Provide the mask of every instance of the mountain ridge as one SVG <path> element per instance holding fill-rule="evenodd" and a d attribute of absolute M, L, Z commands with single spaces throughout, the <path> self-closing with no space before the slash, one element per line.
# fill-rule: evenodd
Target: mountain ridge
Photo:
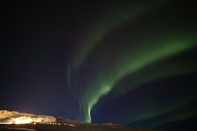
<path fill-rule="evenodd" d="M 95 124 L 87 122 L 84 122 L 67 119 L 60 117 L 49 116 L 43 115 L 37 115 L 29 113 L 21 113 L 16 111 L 0 110 L 0 130 L 10 131 L 10 129 L 19 131 L 26 130 L 33 130 L 37 131 L 42 130 L 61 131 L 65 131 L 69 130 L 76 131 L 88 131 L 86 130 L 93 131 L 155 131 L 157 130 L 149 129 L 131 128 L 123 126 L 113 123 L 109 123 Z"/>

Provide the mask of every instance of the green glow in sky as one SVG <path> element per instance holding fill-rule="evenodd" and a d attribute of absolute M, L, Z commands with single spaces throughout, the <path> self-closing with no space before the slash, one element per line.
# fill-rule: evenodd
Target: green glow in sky
<path fill-rule="evenodd" d="M 96 103 L 98 102 L 101 97 L 108 94 L 120 80 L 129 75 L 145 68 L 150 65 L 169 58 L 189 50 L 197 46 L 197 38 L 196 40 L 197 33 L 187 29 L 183 29 L 171 28 L 173 29 L 162 32 L 156 29 L 154 31 L 154 35 L 150 38 L 138 39 L 137 43 L 134 43 L 133 39 L 130 39 L 122 41 L 121 45 L 130 45 L 120 49 L 118 53 L 112 55 L 115 59 L 114 61 L 110 61 L 105 65 L 109 65 L 108 69 L 99 70 L 94 80 L 90 82 L 87 88 L 86 92 L 83 93 L 82 98 L 82 106 L 85 117 L 85 121 L 91 122 L 91 111 Z M 98 18 L 98 23 L 96 23 L 83 43 L 82 46 L 73 63 L 74 67 L 80 69 L 80 64 L 81 66 L 86 58 L 97 48 L 99 48 L 98 45 L 105 47 L 103 43 L 107 37 L 114 29 L 118 30 L 122 28 L 128 22 L 132 23 L 136 19 L 142 15 L 148 12 L 152 11 L 161 4 L 154 4 L 138 6 L 133 7 L 128 5 L 120 6 L 120 9 L 113 10 L 109 13 L 103 16 Z M 176 70 L 176 66 L 171 69 L 165 69 L 166 72 L 158 73 L 160 74 L 155 73 L 155 75 L 150 77 L 148 75 L 138 82 L 134 82 L 132 86 L 124 87 L 121 91 L 116 94 L 120 95 L 123 94 L 127 91 L 147 82 L 166 77 L 189 73 L 196 71 L 194 68 L 186 68 L 181 71 Z M 184 103 L 180 103 L 172 107 L 169 106 L 165 109 L 161 110 L 153 114 L 144 114 L 133 119 L 132 118 L 132 122 L 151 117 L 154 117 L 161 114 L 175 109 L 181 107 L 185 105 Z M 95 50 L 99 53 L 107 56 L 110 51 L 106 52 Z M 101 55 L 100 59 L 104 59 Z M 116 47 L 111 47 L 111 50 Z M 158 72 L 159 70 L 154 71 Z"/>
<path fill-rule="evenodd" d="M 100 15 L 102 16 L 98 16 L 98 18 L 89 32 L 86 39 L 82 42 L 82 45 L 78 52 L 77 51 L 76 56 L 74 60 L 74 64 L 72 64 L 76 67 L 79 67 L 85 59 L 90 52 L 96 47 L 96 45 L 100 44 L 105 37 L 114 29 L 128 22 L 130 22 L 141 15 L 148 13 L 164 4 L 165 3 L 167 3 L 166 0 L 161 0 L 161 1 L 153 3 L 153 1 L 151 2 L 148 3 L 150 4 L 145 3 L 142 5 L 137 5 L 123 4 L 116 5 L 115 8 L 113 8 L 107 9 L 109 13 L 103 14 Z"/>
<path fill-rule="evenodd" d="M 109 68 L 109 72 L 104 72 L 103 76 L 104 77 L 99 80 L 98 80 L 92 85 L 90 87 L 87 93 L 86 92 L 87 97 L 84 101 L 88 101 L 88 115 L 86 121 L 91 121 L 91 119 L 90 112 L 92 108 L 98 101 L 100 97 L 107 94 L 112 90 L 116 83 L 129 74 L 130 74 L 143 68 L 150 64 L 158 61 L 185 51 L 197 46 L 197 44 L 192 44 L 197 42 L 196 38 L 191 38 L 190 42 L 188 39 L 184 39 L 184 37 L 177 37 L 176 40 L 173 40 L 165 42 L 160 41 L 160 46 L 155 46 L 157 45 L 157 41 L 149 47 L 149 49 L 146 48 L 144 51 L 142 48 L 142 52 L 137 53 L 138 57 L 132 57 L 132 55 L 127 56 L 127 58 L 123 59 L 118 59 L 116 64 L 110 70 Z M 152 78 L 147 78 L 145 79 L 151 79 L 149 80 L 148 81 L 164 77 L 168 76 L 177 75 L 179 74 L 176 70 L 175 71 L 169 72 L 165 74 L 162 74 L 162 76 L 155 76 L 157 77 L 152 76 Z M 194 71 L 193 70 L 193 69 L 185 69 L 185 71 L 181 71 L 187 73 Z M 120 67 L 119 66 L 121 65 L 117 63 L 123 63 L 122 65 L 124 66 Z M 167 40 L 169 40 L 170 39 L 166 36 Z M 143 84 L 144 80 L 143 82 L 139 84 Z M 124 89 L 125 91 L 129 89 Z M 187 38 L 189 37 L 188 35 Z M 95 88 L 90 88 L 93 87 Z"/>

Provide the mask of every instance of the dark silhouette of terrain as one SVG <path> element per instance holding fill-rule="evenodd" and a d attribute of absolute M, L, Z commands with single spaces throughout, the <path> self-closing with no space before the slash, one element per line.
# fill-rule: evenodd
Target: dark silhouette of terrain
<path fill-rule="evenodd" d="M 76 121 L 62 118 L 58 117 L 48 116 L 41 115 L 37 115 L 25 113 L 21 113 L 14 111 L 0 110 L 0 131 L 157 131 L 152 129 L 147 129 L 131 128 L 122 126 L 114 123 L 94 124 L 86 122 Z M 15 123 L 16 119 L 19 123 L 22 122 L 26 122 L 28 123 L 19 124 Z M 32 121 L 24 121 L 30 119 Z"/>
<path fill-rule="evenodd" d="M 0 127 L 0 131 L 159 131 L 157 130 L 149 129 L 131 128 L 125 127 L 118 125 L 105 125 L 87 124 L 76 126 L 57 125 L 37 124 L 22 124 L 18 125 L 12 124 L 11 125 L 1 124 Z"/>

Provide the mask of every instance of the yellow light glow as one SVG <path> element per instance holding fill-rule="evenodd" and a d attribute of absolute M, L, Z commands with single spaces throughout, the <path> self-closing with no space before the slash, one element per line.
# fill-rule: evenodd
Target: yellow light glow
<path fill-rule="evenodd" d="M 25 124 L 32 123 L 32 121 L 33 121 L 31 117 L 16 117 L 18 118 L 14 118 L 8 119 L 10 120 L 5 123 L 7 124 Z"/>

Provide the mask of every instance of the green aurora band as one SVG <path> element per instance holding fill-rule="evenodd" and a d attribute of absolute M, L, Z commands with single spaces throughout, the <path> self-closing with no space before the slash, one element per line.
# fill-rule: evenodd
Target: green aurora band
<path fill-rule="evenodd" d="M 190 41 L 187 39 L 184 40 L 184 37 L 177 37 L 176 40 L 170 41 L 166 43 L 165 42 L 161 42 L 163 46 L 155 48 L 157 47 L 153 46 L 157 44 L 158 43 L 154 43 L 151 47 L 150 45 L 150 49 L 143 50 L 138 53 L 139 56 L 134 58 L 131 54 L 130 56 L 129 54 L 130 58 L 120 59 L 117 60 L 115 65 L 120 66 L 118 63 L 122 63 L 122 67 L 120 68 L 115 66 L 111 69 L 103 75 L 105 77 L 101 78 L 99 77 L 96 82 L 92 85 L 89 86 L 95 88 L 89 88 L 85 96 L 88 97 L 84 99 L 85 102 L 88 101 L 87 108 L 88 112 L 86 121 L 91 121 L 91 116 L 90 114 L 91 110 L 101 97 L 107 94 L 111 91 L 118 81 L 119 81 L 126 76 L 143 68 L 150 64 L 158 61 L 185 51 L 195 47 L 197 44 L 192 44 L 197 42 L 196 38 L 194 37 L 190 39 Z M 179 73 L 189 73 L 195 71 L 193 68 L 187 68 L 181 72 L 175 70 L 171 72 L 166 73 L 161 76 L 156 76 L 151 78 L 147 78 L 144 82 L 143 80 L 141 84 L 146 81 L 146 82 L 150 81 L 164 77 L 176 75 L 179 75 Z M 124 92 L 128 91 L 124 88 Z"/>
<path fill-rule="evenodd" d="M 108 14 L 98 16 L 98 18 L 95 23 L 94 21 L 93 27 L 90 30 L 86 37 L 88 37 L 82 43 L 82 45 L 76 53 L 75 57 L 74 58 L 74 62 L 73 66 L 77 68 L 78 67 L 81 65 L 91 51 L 92 50 L 97 47 L 95 46 L 99 44 L 100 44 L 105 37 L 115 28 L 117 28 L 123 24 L 135 20 L 135 18 L 146 13 L 151 13 L 149 12 L 153 11 L 163 5 L 168 3 L 168 1 L 167 0 L 153 1 L 155 0 L 151 1 L 147 2 L 149 3 L 144 2 L 143 5 L 141 2 L 139 6 L 137 2 L 135 6 L 129 5 L 132 3 L 126 4 L 121 4 L 115 5 L 115 8 L 111 8 L 106 10 L 110 10 Z"/>
<path fill-rule="evenodd" d="M 148 38 L 144 38 L 143 40 L 139 40 L 135 46 L 132 45 L 133 41 L 130 39 L 121 43 L 122 44 L 131 43 L 130 46 L 124 48 L 122 51 L 115 55 L 115 60 L 111 63 L 105 64 L 111 67 L 99 72 L 95 77 L 94 81 L 89 84 L 86 91 L 83 95 L 81 103 L 85 117 L 85 121 L 91 122 L 91 111 L 97 103 L 101 97 L 106 95 L 113 90 L 114 86 L 120 81 L 129 75 L 136 72 L 140 71 L 144 69 L 149 65 L 154 64 L 163 60 L 168 59 L 197 47 L 197 34 L 195 30 L 185 29 L 178 29 L 174 28 L 173 30 L 169 30 L 161 33 L 156 28 L 154 33 L 158 35 L 153 36 L 151 40 Z M 132 22 L 135 17 L 139 16 L 148 11 L 152 11 L 159 5 L 154 3 L 154 7 L 150 6 L 143 6 L 140 8 L 136 8 L 134 9 L 128 6 L 122 10 L 120 9 L 116 12 L 108 15 L 113 17 L 107 20 L 108 16 L 105 17 L 98 22 L 95 27 L 90 33 L 90 34 L 84 42 L 83 47 L 78 55 L 76 55 L 81 57 L 75 58 L 73 66 L 79 69 L 81 64 L 85 61 L 90 53 L 95 51 L 100 52 L 95 48 L 99 48 L 98 45 L 105 46 L 102 43 L 106 37 L 110 34 L 112 30 L 117 29 L 121 29 L 121 25 L 123 25 L 127 22 Z M 116 97 L 123 94 L 127 91 L 135 88 L 138 86 L 148 82 L 167 77 L 191 73 L 197 70 L 191 65 L 186 64 L 180 66 L 185 70 L 180 71 L 180 68 L 174 67 L 170 69 L 166 67 L 162 73 L 155 73 L 159 71 L 155 69 L 154 75 L 150 76 L 146 76 L 138 82 L 133 82 L 132 86 L 122 88 L 116 95 Z M 145 114 L 142 113 L 140 116 L 136 116 L 130 120 L 123 120 L 129 122 L 135 122 L 144 119 L 146 119 L 172 111 L 184 106 L 189 102 L 192 102 L 194 99 L 190 98 L 173 106 L 169 104 L 166 108 L 153 113 Z M 170 121 L 174 121 L 178 119 L 176 114 L 172 119 L 164 121 L 158 122 L 157 125 L 165 123 Z M 187 117 L 192 115 L 197 114 L 194 110 L 192 114 L 180 116 L 182 120 Z M 100 58 L 104 58 L 110 52 L 104 51 L 103 55 L 100 56 Z M 187 66 L 190 68 L 183 68 Z"/>

